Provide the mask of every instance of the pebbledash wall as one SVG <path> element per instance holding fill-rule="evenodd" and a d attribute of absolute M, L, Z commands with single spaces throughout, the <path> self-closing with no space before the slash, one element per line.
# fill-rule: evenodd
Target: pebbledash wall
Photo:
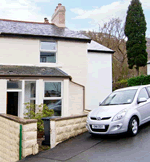
<path fill-rule="evenodd" d="M 54 118 L 50 119 L 50 147 L 52 148 L 56 146 L 57 144 L 62 142 L 72 137 L 74 137 L 87 131 L 86 126 L 87 113 L 82 115 L 68 117 Z"/>
<path fill-rule="evenodd" d="M 15 162 L 19 160 L 19 156 L 21 156 L 23 158 L 29 155 L 38 153 L 37 134 L 37 121 L 32 119 L 22 119 L 18 117 L 10 115 L 2 114 L 0 114 L 0 161 L 3 162 Z M 20 141 L 20 125 L 22 125 L 22 140 L 20 144 Z"/>

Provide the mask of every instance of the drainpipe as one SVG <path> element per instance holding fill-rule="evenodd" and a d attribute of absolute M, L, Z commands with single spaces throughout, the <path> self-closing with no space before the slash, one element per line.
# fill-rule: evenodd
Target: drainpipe
<path fill-rule="evenodd" d="M 20 135 L 19 148 L 19 160 L 21 160 L 22 156 L 22 125 L 20 125 Z"/>

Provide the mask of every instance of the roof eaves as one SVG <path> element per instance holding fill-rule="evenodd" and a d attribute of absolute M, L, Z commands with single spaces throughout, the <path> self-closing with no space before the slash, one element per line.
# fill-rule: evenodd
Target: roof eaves
<path fill-rule="evenodd" d="M 100 50 L 96 50 L 88 49 L 88 52 L 92 52 L 101 53 L 107 53 L 114 54 L 115 51 L 111 50 L 113 51 Z"/>
<path fill-rule="evenodd" d="M 1 75 L 0 73 L 0 78 L 3 77 L 37 77 L 35 78 L 39 77 L 38 78 L 40 77 L 45 78 L 49 77 L 58 78 L 67 78 L 71 79 L 72 77 L 68 75 L 69 76 L 61 76 L 55 75 L 57 76 L 53 75 L 54 76 L 46 75 L 36 75 L 22 74 L 3 74 Z"/>
<path fill-rule="evenodd" d="M 67 37 L 63 36 L 65 37 L 57 36 L 53 36 L 45 35 L 41 35 L 27 34 L 12 33 L 10 33 L 0 32 L 0 35 L 7 36 L 15 36 L 28 37 L 32 37 L 36 38 L 34 37 L 40 38 L 38 37 L 42 38 L 46 38 L 44 37 L 49 38 L 56 38 L 61 39 L 72 40 L 70 39 L 74 40 L 83 41 L 89 43 L 91 42 L 91 39 L 89 38 L 81 38 L 71 37 Z"/>

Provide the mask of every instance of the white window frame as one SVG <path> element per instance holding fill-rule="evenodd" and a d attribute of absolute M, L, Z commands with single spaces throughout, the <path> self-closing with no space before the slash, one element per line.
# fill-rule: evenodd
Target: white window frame
<path fill-rule="evenodd" d="M 61 80 L 44 80 L 43 83 L 43 102 L 44 104 L 44 100 L 61 100 L 62 101 L 61 104 L 61 116 L 63 116 L 63 81 Z M 45 83 L 47 82 L 60 82 L 61 84 L 61 97 L 45 97 Z"/>
<path fill-rule="evenodd" d="M 44 41 L 40 41 L 40 63 L 45 65 L 46 64 L 57 64 L 57 42 L 55 41 L 46 41 L 42 40 Z M 41 52 L 51 52 L 55 53 L 56 58 L 56 62 L 55 63 L 51 62 L 41 62 Z M 46 42 L 51 43 L 51 42 L 56 44 L 56 50 L 47 50 L 41 49 L 41 44 L 42 42 Z"/>

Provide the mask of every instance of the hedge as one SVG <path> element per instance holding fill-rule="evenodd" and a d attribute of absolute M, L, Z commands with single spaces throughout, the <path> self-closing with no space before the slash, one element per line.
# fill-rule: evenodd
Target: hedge
<path fill-rule="evenodd" d="M 135 77 L 128 79 L 127 83 L 128 81 L 128 86 L 134 86 L 141 85 L 145 85 L 150 84 L 150 75 L 144 76 L 145 75 L 140 75 L 142 76 Z"/>
<path fill-rule="evenodd" d="M 128 85 L 128 84 L 127 80 L 120 80 L 120 81 L 113 83 L 113 91 L 117 89 L 127 87 Z"/>

